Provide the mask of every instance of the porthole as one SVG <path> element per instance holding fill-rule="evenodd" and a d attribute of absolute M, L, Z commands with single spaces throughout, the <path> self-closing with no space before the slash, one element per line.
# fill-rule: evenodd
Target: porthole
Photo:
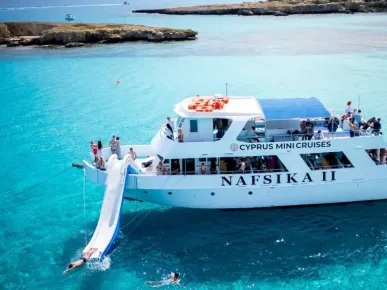
<path fill-rule="evenodd" d="M 214 196 L 216 194 L 213 192 L 211 192 L 211 196 Z"/>
<path fill-rule="evenodd" d="M 168 192 L 169 195 L 172 195 L 172 192 Z"/>
<path fill-rule="evenodd" d="M 254 193 L 251 191 L 249 191 L 248 194 L 251 195 Z"/>

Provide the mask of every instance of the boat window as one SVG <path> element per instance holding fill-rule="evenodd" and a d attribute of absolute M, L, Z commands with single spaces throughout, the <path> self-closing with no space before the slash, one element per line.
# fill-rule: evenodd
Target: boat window
<path fill-rule="evenodd" d="M 194 133 L 198 132 L 198 120 L 190 120 L 190 132 Z"/>
<path fill-rule="evenodd" d="M 240 157 L 226 157 L 220 158 L 219 163 L 220 173 L 223 174 L 253 173 L 272 172 L 287 172 L 287 169 L 278 156 L 274 155 L 268 156 L 262 156 Z"/>
<path fill-rule="evenodd" d="M 259 142 L 264 141 L 265 137 L 266 127 L 265 121 L 260 118 L 253 118 L 248 120 L 242 130 L 239 134 L 237 138 L 238 141 L 250 143 L 255 143 Z"/>
<path fill-rule="evenodd" d="M 183 174 L 186 175 L 194 175 L 195 173 L 195 160 L 194 158 L 190 158 L 188 159 L 182 159 L 182 164 Z"/>
<path fill-rule="evenodd" d="M 385 165 L 387 164 L 387 160 L 386 159 L 387 155 L 386 148 L 382 148 L 378 149 L 369 149 L 365 150 L 365 151 L 371 159 L 376 165 Z"/>
<path fill-rule="evenodd" d="M 343 152 L 326 152 L 324 153 L 316 153 L 304 154 L 300 154 L 302 158 L 311 170 L 322 170 L 329 169 L 352 168 L 354 167 L 350 161 L 347 157 Z"/>
<path fill-rule="evenodd" d="M 178 117 L 176 124 L 178 128 L 181 128 L 183 126 L 184 122 L 185 119 L 181 117 Z"/>
<path fill-rule="evenodd" d="M 216 141 L 221 139 L 230 127 L 232 123 L 232 119 L 216 118 L 214 118 L 213 121 L 213 128 L 214 140 Z"/>
<path fill-rule="evenodd" d="M 199 158 L 199 162 L 206 162 L 208 160 L 205 158 Z"/>

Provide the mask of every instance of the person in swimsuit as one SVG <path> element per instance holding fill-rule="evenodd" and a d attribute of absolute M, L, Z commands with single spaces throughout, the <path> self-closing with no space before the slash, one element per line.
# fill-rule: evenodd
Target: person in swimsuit
<path fill-rule="evenodd" d="M 97 252 L 97 248 L 92 248 L 85 254 L 84 254 L 82 258 L 78 259 L 78 260 L 71 263 L 68 267 L 62 274 L 65 274 L 70 271 L 77 267 L 78 267 L 84 264 L 91 256 L 96 250 Z"/>
<path fill-rule="evenodd" d="M 173 285 L 173 284 L 181 286 L 180 281 L 180 279 L 178 279 L 179 275 L 179 273 L 177 272 L 172 272 L 169 279 L 165 279 L 160 281 L 146 281 L 146 284 L 150 285 L 150 287 L 155 288 L 160 288 L 164 286 Z"/>

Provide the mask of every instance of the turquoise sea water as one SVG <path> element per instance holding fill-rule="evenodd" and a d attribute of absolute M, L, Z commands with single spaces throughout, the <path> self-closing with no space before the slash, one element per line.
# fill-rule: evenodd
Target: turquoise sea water
<path fill-rule="evenodd" d="M 387 289 L 387 203 L 383 202 L 319 207 L 231 212 L 174 209 L 147 204 L 124 203 L 122 226 L 126 224 L 138 213 L 144 214 L 148 208 L 154 209 L 138 228 L 123 227 L 116 247 L 104 264 L 91 264 L 67 276 L 60 275 L 68 263 L 79 255 L 96 227 L 104 189 L 86 182 L 86 213 L 84 217 L 83 176 L 81 171 L 73 169 L 38 187 L 19 195 L 15 194 L 87 157 L 89 140 L 102 140 L 106 144 L 113 133 L 119 135 L 124 143 L 148 143 L 176 102 L 191 95 L 224 92 L 227 81 L 229 94 L 250 95 L 267 98 L 309 96 L 317 96 L 330 108 L 343 108 L 347 100 L 361 98 L 361 109 L 383 119 L 383 127 L 387 126 L 387 14 L 375 14 L 275 17 L 224 17 L 133 15 L 121 6 L 55 8 L 0 11 L 0 21 L 23 20 L 61 21 L 65 13 L 72 13 L 82 22 L 98 22 L 133 23 L 195 29 L 200 33 L 197 41 L 159 44 L 142 43 L 122 44 L 74 49 L 0 48 L 0 122 L 1 178 L 0 189 L 3 194 L 0 216 L 0 255 L 1 259 L 0 286 L 7 289 L 146 289 L 144 281 L 164 278 L 170 271 L 179 270 L 186 289 Z M 172 2 L 133 2 L 133 8 L 173 6 Z M 27 6 L 23 1 L 9 1 L 0 7 Z M 52 1 L 35 1 L 28 5 L 52 5 Z M 58 1 L 67 5 L 75 2 Z"/>

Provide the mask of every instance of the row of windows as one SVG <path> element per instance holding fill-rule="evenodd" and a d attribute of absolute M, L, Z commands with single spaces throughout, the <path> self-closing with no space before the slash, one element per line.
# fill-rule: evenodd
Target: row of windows
<path fill-rule="evenodd" d="M 288 170 L 277 155 L 269 156 L 232 157 L 210 158 L 200 158 L 196 159 L 192 158 L 182 159 L 165 159 L 163 162 L 163 167 L 157 170 L 159 174 L 187 175 L 226 174 L 244 174 L 270 172 L 288 172 Z M 299 154 L 308 167 L 313 171 L 318 170 L 340 169 L 353 168 L 354 166 L 348 158 L 341 150 L 337 152 L 327 152 L 321 153 Z M 367 149 L 366 152 L 376 165 L 383 165 L 387 164 L 387 154 L 386 149 Z"/>

